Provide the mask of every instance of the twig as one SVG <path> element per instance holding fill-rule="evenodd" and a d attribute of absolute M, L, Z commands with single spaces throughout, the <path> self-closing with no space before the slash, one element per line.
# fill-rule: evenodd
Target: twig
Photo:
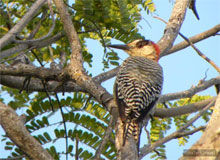
<path fill-rule="evenodd" d="M 151 140 L 149 131 L 147 129 L 147 125 L 145 125 L 144 129 L 146 133 L 148 141 L 148 145 L 150 146 L 151 144 Z"/>
<path fill-rule="evenodd" d="M 204 54 L 196 47 L 195 46 L 191 41 L 182 34 L 179 32 L 179 35 L 190 44 L 191 47 L 195 50 L 198 55 L 204 59 L 215 68 L 218 73 L 220 74 L 220 68 L 214 63 L 215 62 L 210 59 Z"/>
<path fill-rule="evenodd" d="M 79 146 L 79 140 L 78 133 L 76 133 L 76 140 L 74 141 L 76 141 L 75 154 L 75 160 L 78 160 L 79 156 L 78 158 L 79 154 L 78 152 Z"/>
<path fill-rule="evenodd" d="M 220 74 L 220 68 L 210 59 L 205 55 L 196 47 L 195 46 L 190 40 L 181 33 L 179 32 L 178 34 L 186 41 L 187 41 L 190 46 L 195 50 L 198 55 L 204 59 L 215 68 L 218 73 Z M 152 17 L 160 20 L 166 24 L 167 24 L 167 22 L 161 18 L 156 16 L 154 16 Z"/>
<path fill-rule="evenodd" d="M 109 124 L 107 130 L 106 130 L 99 146 L 97 150 L 96 151 L 94 158 L 95 160 L 99 160 L 100 158 L 100 154 L 101 156 L 102 151 L 106 144 L 109 140 L 109 136 L 111 135 L 114 124 L 113 123 L 113 117 L 111 116 Z"/>
<path fill-rule="evenodd" d="M 178 134 L 176 137 L 177 138 L 183 137 L 186 136 L 191 135 L 201 130 L 203 130 L 207 127 L 205 126 L 201 126 L 199 127 L 194 129 L 190 131 L 186 131 Z"/>
<path fill-rule="evenodd" d="M 43 80 L 41 80 L 42 83 L 45 90 L 47 96 L 49 100 L 50 105 L 53 112 L 54 112 L 54 109 L 51 98 L 50 97 L 48 89 L 47 82 L 46 82 Z M 38 57 L 33 50 L 31 50 L 33 54 L 39 63 L 40 63 L 41 67 L 43 67 L 43 65 L 39 58 Z"/>
<path fill-rule="evenodd" d="M 54 112 L 54 109 L 50 95 L 47 87 L 47 83 L 43 80 L 41 80 L 41 81 L 43 85 L 47 96 L 49 100 L 50 105 L 53 112 Z"/>
<path fill-rule="evenodd" d="M 159 156 L 165 159 L 166 159 L 166 156 L 165 155 L 161 155 L 160 152 L 159 153 L 156 149 L 152 150 Z"/>
<path fill-rule="evenodd" d="M 24 156 L 26 155 L 20 155 L 20 156 L 8 158 L 0 158 L 0 160 L 19 160 L 26 157 Z"/>
<path fill-rule="evenodd" d="M 60 109 L 63 121 L 65 133 L 66 147 L 66 160 L 68 160 L 68 139 L 67 130 L 65 118 L 63 110 L 61 104 L 59 100 L 58 94 L 55 92 L 54 92 L 56 99 Z"/>

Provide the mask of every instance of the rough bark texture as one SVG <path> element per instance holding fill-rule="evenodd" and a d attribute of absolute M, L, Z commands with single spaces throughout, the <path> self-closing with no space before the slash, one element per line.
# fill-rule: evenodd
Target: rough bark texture
<path fill-rule="evenodd" d="M 205 131 L 201 137 L 190 149 L 185 152 L 184 151 L 184 156 L 179 159 L 182 160 L 219 160 L 220 158 L 220 122 L 219 124 L 220 116 L 220 93 L 217 98 L 216 102 L 214 106 L 213 113 L 207 127 Z"/>
<path fill-rule="evenodd" d="M 23 152 L 29 159 L 40 160 L 53 160 L 53 159 L 49 153 L 44 149 L 43 148 L 39 142 L 33 137 L 30 134 L 25 127 L 24 124 L 21 119 L 16 113 L 13 109 L 8 106 L 7 106 L 0 102 L 0 124 L 3 128 L 6 133 L 6 134 Z"/>

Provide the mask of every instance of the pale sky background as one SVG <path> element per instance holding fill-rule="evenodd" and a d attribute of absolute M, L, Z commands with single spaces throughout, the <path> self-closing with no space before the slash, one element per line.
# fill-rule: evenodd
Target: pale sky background
<path fill-rule="evenodd" d="M 188 47 L 187 49 L 178 52 L 168 56 L 164 57 L 160 60 L 160 63 L 163 68 L 164 72 L 164 79 L 163 94 L 176 92 L 181 91 L 188 89 L 192 86 L 198 84 L 199 80 L 205 77 L 205 73 L 208 68 L 207 76 L 207 80 L 215 77 L 219 74 L 212 68 L 213 67 L 200 57 L 197 54 L 194 50 Z M 181 29 L 181 33 L 188 37 L 192 36 L 205 31 L 211 28 L 220 23 L 220 0 L 197 0 L 197 10 L 201 19 L 198 21 L 194 15 L 191 10 L 187 10 L 186 17 Z M 160 39 L 163 34 L 165 24 L 159 20 L 155 19 L 150 15 L 143 13 L 143 17 L 147 20 L 151 27 L 143 20 L 141 22 L 139 26 L 140 32 L 146 39 L 150 39 L 156 42 Z M 220 67 L 220 39 L 219 35 L 195 44 L 201 51 L 211 59 Z M 186 146 L 179 147 L 177 140 L 173 140 L 167 143 L 166 142 L 167 160 L 175 160 L 182 156 L 183 149 L 187 149 L 198 140 L 202 133 L 195 133 L 190 139 Z M 95 76 L 102 73 L 102 64 L 103 50 L 98 41 L 88 40 L 87 44 L 90 52 L 93 54 L 93 68 L 88 70 Z M 173 5 L 169 0 L 155 0 L 156 7 L 157 11 L 156 10 L 155 14 L 160 17 L 167 21 L 168 21 Z M 108 81 L 103 83 L 103 84 L 111 94 L 114 79 Z M 213 87 L 203 92 L 199 93 L 201 95 L 210 95 L 215 96 L 216 94 Z M 0 158 L 4 158 L 8 155 L 6 151 L 4 151 L 4 145 L 3 146 L 0 141 Z M 123 51 L 115 50 L 119 55 L 121 59 L 120 64 L 125 60 L 127 56 Z M 182 41 L 182 38 L 178 37 L 175 43 Z M 203 125 L 201 124 L 205 121 L 201 120 L 195 123 Z M 141 141 L 148 142 L 143 135 Z M 175 126 L 168 133 L 168 134 L 174 132 Z M 3 131 L 0 127 L 0 135 L 3 135 Z M 123 43 L 118 41 L 112 41 L 112 43 Z M 149 159 L 149 156 L 144 158 L 145 160 Z M 61 147 L 65 147 L 64 143 Z M 61 159 L 65 159 L 64 157 Z"/>

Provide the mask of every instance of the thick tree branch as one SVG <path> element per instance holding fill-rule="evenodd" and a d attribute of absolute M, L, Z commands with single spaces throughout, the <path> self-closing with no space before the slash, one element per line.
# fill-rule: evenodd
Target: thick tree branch
<path fill-rule="evenodd" d="M 68 38 L 72 50 L 70 64 L 68 65 L 67 72 L 70 76 L 70 77 L 76 81 L 76 84 L 83 88 L 89 93 L 100 103 L 107 107 L 110 112 L 112 107 L 111 105 L 109 106 L 108 102 L 111 102 L 108 100 L 112 100 L 112 98 L 112 96 L 102 87 L 98 84 L 94 82 L 92 78 L 87 75 L 86 74 L 84 70 L 82 65 L 83 61 L 81 53 L 81 48 L 79 40 L 77 34 L 73 25 L 72 20 L 64 3 L 62 0 L 54 0 L 56 6 L 58 10 L 62 22 L 64 26 L 64 29 Z M 114 104 L 113 101 L 110 101 L 112 102 L 110 104 Z"/>
<path fill-rule="evenodd" d="M 161 54 L 160 56 L 162 57 L 167 54 L 168 50 L 169 51 L 173 44 L 179 32 L 181 26 L 184 20 L 187 7 L 188 7 L 189 1 L 190 0 L 178 0 L 174 2 L 176 3 L 175 4 L 173 8 L 172 13 L 169 19 L 169 21 L 166 26 L 163 37 L 159 40 L 158 44 L 160 48 L 161 52 Z"/>
<path fill-rule="evenodd" d="M 21 63 L 14 66 L 9 66 L 4 64 L 0 64 L 0 75 L 20 76 L 29 76 L 41 79 L 50 80 L 55 80 L 57 77 L 61 72 L 60 70 L 50 69 L 42 67 L 36 67 L 31 65 L 23 64 L 22 65 Z"/>
<path fill-rule="evenodd" d="M 38 68 L 30 65 L 22 64 L 19 66 L 14 66 L 0 65 L 1 84 L 9 87 L 14 88 L 20 89 L 23 85 L 24 78 L 20 77 L 8 76 L 1 76 L 5 74 L 7 75 L 24 76 L 30 76 L 42 79 L 52 79 L 48 83 L 48 92 L 76 92 L 78 91 L 87 92 L 86 90 L 75 83 L 71 82 L 72 81 L 65 83 L 62 87 L 60 82 L 55 81 L 59 72 L 62 72 L 56 70 L 44 68 Z M 163 95 L 159 98 L 159 103 L 163 103 L 167 101 L 174 100 L 182 98 L 191 97 L 195 94 L 217 84 L 220 84 L 220 76 L 212 79 L 205 81 L 196 86 L 184 91 L 176 93 L 171 93 Z M 180 115 L 194 112 L 199 110 L 203 108 L 203 107 L 209 100 L 206 101 L 198 102 L 198 104 L 192 104 L 182 107 L 166 109 L 157 109 L 154 115 L 162 118 L 165 117 L 171 117 Z M 41 80 L 31 78 L 29 87 L 29 91 L 36 91 L 45 92 L 44 86 L 42 85 Z M 114 76 L 116 68 L 108 72 L 103 73 L 93 78 L 93 80 L 100 83 L 107 78 Z M 109 95 L 108 99 L 112 99 L 112 95 L 108 94 Z"/>
<path fill-rule="evenodd" d="M 26 154 L 29 159 L 48 160 L 53 160 L 53 159 L 49 153 L 45 150 L 43 148 L 39 142 L 33 137 L 30 134 L 24 126 L 24 125 L 20 118 L 13 109 L 8 106 L 7 106 L 0 102 L 0 123 L 6 133 L 6 134 L 19 148 L 20 149 Z"/>
<path fill-rule="evenodd" d="M 2 50 L 2 48 L 11 42 L 17 34 L 21 32 L 24 27 L 29 23 L 27 22 L 30 22 L 39 9 L 43 6 L 46 1 L 47 0 L 37 0 L 31 7 L 28 11 L 18 23 L 5 35 L 0 39 L 0 50 Z"/>

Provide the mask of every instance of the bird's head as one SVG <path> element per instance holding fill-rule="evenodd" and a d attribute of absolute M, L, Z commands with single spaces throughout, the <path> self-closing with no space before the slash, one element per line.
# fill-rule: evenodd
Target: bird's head
<path fill-rule="evenodd" d="M 158 61 L 159 59 L 160 54 L 160 50 L 158 45 L 152 41 L 148 40 L 138 39 L 131 42 L 126 45 L 108 45 L 108 47 L 119 49 L 121 49 L 125 51 L 131 56 L 138 56 L 147 58 L 153 60 Z"/>

